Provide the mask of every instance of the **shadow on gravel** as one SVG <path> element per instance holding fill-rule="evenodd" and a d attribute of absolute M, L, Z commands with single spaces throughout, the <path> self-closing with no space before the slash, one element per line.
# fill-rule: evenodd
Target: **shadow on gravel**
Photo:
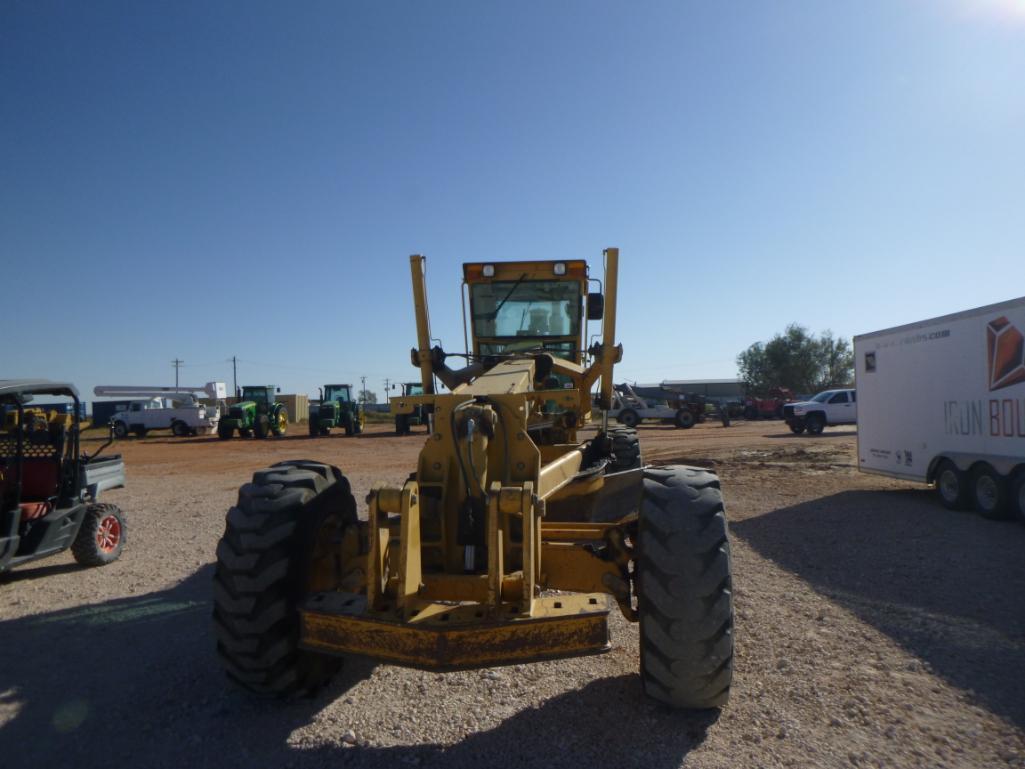
<path fill-rule="evenodd" d="M 316 735 L 333 743 L 328 746 L 310 745 L 310 736 L 297 731 L 312 724 L 326 706 L 346 696 L 346 691 L 373 673 L 373 662 L 349 659 L 338 679 L 317 698 L 290 702 L 259 700 L 230 687 L 216 661 L 210 624 L 212 564 L 167 590 L 0 622 L 0 750 L 5 768 L 36 767 L 189 767 L 391 767 L 407 765 L 444 767 L 523 766 L 641 766 L 651 769 L 675 768 L 703 739 L 719 712 L 688 714 L 670 711 L 644 698 L 636 675 L 602 679 L 515 714 L 490 730 L 471 734 L 453 746 L 417 745 L 394 747 L 342 746 L 341 737 L 348 727 L 344 719 L 318 722 Z M 402 691 L 395 691 L 381 704 L 382 732 L 404 719 Z M 33 586 L 45 591 L 47 582 L 39 579 Z M 445 697 L 443 687 L 426 697 Z"/>
<path fill-rule="evenodd" d="M 847 491 L 731 524 L 731 531 L 766 557 L 810 583 L 815 589 L 893 638 L 954 686 L 973 692 L 980 705 L 1025 728 L 1025 546 L 1025 528 L 1014 522 L 990 522 L 973 514 L 946 511 L 925 488 L 887 491 Z"/>
<path fill-rule="evenodd" d="M 785 432 L 765 434 L 761 437 L 776 439 L 788 439 L 808 441 L 814 441 L 832 438 L 853 437 L 857 435 L 857 430 L 836 430 L 828 429 L 820 435 L 811 435 L 807 433 L 796 434 L 789 430 Z"/>

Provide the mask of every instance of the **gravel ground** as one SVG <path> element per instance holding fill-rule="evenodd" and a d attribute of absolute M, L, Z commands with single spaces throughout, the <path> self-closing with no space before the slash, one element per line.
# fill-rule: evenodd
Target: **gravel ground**
<path fill-rule="evenodd" d="M 1025 767 L 1025 527 L 944 511 L 919 487 L 855 472 L 855 434 L 833 429 L 820 438 L 791 436 L 777 421 L 685 430 L 643 428 L 641 441 L 649 461 L 710 463 L 721 475 L 733 535 L 737 660 L 731 703 L 720 713 L 682 714 L 649 703 L 639 690 L 636 627 L 613 615 L 613 650 L 603 656 L 439 675 L 352 659 L 339 679 L 317 699 L 283 704 L 254 699 L 228 686 L 215 659 L 209 618 L 213 554 L 228 506 L 253 470 L 280 459 L 304 457 L 333 462 L 348 472 L 359 501 L 374 481 L 401 482 L 413 465 L 421 440 L 389 436 L 380 426 L 359 439 L 291 437 L 266 442 L 156 439 L 123 442 L 130 486 L 108 494 L 129 515 L 130 541 L 122 560 L 104 569 L 82 570 L 65 554 L 0 576 L 0 748 L 6 767 L 462 766 L 825 767 Z"/>

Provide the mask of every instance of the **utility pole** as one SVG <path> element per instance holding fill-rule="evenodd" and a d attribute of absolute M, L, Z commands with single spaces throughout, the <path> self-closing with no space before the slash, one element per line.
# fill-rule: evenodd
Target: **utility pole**
<path fill-rule="evenodd" d="M 367 401 L 366 396 L 366 389 L 365 384 L 366 380 L 366 376 L 361 376 L 362 392 L 362 401 L 365 405 Z"/>
<path fill-rule="evenodd" d="M 176 358 L 171 362 L 175 369 L 175 389 L 177 392 L 179 385 L 179 370 L 180 366 L 184 363 L 184 361 Z"/>
<path fill-rule="evenodd" d="M 385 388 L 385 396 L 386 400 L 387 400 L 389 396 L 390 384 L 391 384 L 390 379 L 386 378 L 385 378 L 384 382 Z"/>
<path fill-rule="evenodd" d="M 231 360 L 233 367 L 233 392 L 236 397 L 238 396 L 237 373 L 237 359 L 234 355 Z"/>

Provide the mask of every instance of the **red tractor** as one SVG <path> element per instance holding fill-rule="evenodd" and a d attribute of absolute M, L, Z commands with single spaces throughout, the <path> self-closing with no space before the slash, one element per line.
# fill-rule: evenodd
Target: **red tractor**
<path fill-rule="evenodd" d="M 745 399 L 744 408 L 744 418 L 749 420 L 760 419 L 783 419 L 783 404 L 793 401 L 793 393 L 789 388 L 778 387 L 768 390 L 767 398 L 749 396 Z"/>

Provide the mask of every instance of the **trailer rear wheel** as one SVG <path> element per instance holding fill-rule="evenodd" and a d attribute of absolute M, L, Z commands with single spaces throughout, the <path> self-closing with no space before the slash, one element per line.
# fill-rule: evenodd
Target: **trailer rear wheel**
<path fill-rule="evenodd" d="M 722 707 L 728 700 L 732 677 L 734 652 L 731 562 L 726 520 L 717 475 L 701 468 L 675 466 L 645 469 L 639 521 L 636 567 L 640 624 L 641 677 L 646 694 L 675 708 L 698 709 Z"/>
<path fill-rule="evenodd" d="M 1025 523 L 1025 468 L 1021 468 L 1013 477 L 1010 484 L 1010 500 L 1012 509 L 1016 512 L 1019 518 L 1020 522 Z"/>
<path fill-rule="evenodd" d="M 971 489 L 975 509 L 984 517 L 995 520 L 1009 518 L 1009 496 L 1007 488 L 1006 479 L 987 464 L 983 464 L 973 472 Z"/>
<path fill-rule="evenodd" d="M 947 509 L 956 510 L 965 510 L 968 505 L 968 486 L 964 474 L 949 460 L 944 459 L 938 465 L 935 477 L 936 491 L 941 502 Z"/>

